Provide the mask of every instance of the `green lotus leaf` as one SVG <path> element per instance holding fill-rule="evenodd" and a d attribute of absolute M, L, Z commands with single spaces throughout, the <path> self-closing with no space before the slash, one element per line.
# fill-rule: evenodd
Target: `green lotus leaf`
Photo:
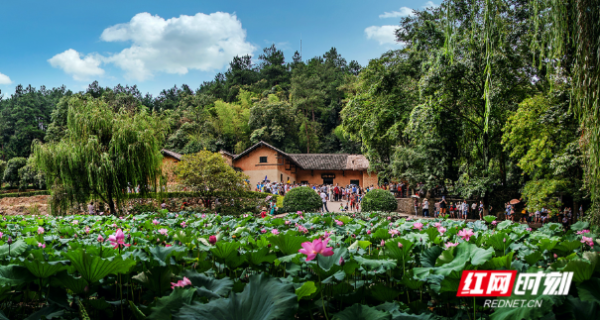
<path fill-rule="evenodd" d="M 392 320 L 392 315 L 388 312 L 380 311 L 373 307 L 356 303 L 340 312 L 334 315 L 333 319 L 344 320 Z"/>
<path fill-rule="evenodd" d="M 93 256 L 81 250 L 65 252 L 62 254 L 71 261 L 71 264 L 88 283 L 94 283 L 110 274 L 124 274 L 128 272 L 130 268 L 137 264 L 134 260 L 117 257 L 110 259 L 101 258 L 97 256 Z"/>
<path fill-rule="evenodd" d="M 313 281 L 308 281 L 304 283 L 303 283 L 301 287 L 295 289 L 295 293 L 296 293 L 298 301 L 306 297 L 310 297 L 311 295 L 317 291 L 317 287 L 315 285 Z"/>
<path fill-rule="evenodd" d="M 228 320 L 232 319 L 241 320 L 276 320 L 293 319 L 295 313 L 298 306 L 297 296 L 292 285 L 281 282 L 281 280 L 262 274 L 252 276 L 241 294 L 234 293 L 230 293 L 228 298 L 222 298 L 211 301 L 205 304 L 197 302 L 191 304 L 187 303 L 175 315 L 175 319 L 188 320 Z"/>
<path fill-rule="evenodd" d="M 280 234 L 276 236 L 269 237 L 268 240 L 271 244 L 277 246 L 282 253 L 286 255 L 296 254 L 302 248 L 301 244 L 310 240 L 304 236 L 300 236 L 289 234 Z"/>

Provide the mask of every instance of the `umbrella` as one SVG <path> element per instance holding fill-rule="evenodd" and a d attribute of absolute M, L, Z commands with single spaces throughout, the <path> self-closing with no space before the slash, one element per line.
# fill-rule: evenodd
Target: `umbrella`
<path fill-rule="evenodd" d="M 512 205 L 520 203 L 521 201 L 517 199 L 512 199 L 509 203 Z"/>

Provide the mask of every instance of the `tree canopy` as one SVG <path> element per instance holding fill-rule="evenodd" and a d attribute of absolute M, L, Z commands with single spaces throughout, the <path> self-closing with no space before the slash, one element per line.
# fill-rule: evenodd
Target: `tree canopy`
<path fill-rule="evenodd" d="M 119 205 L 127 196 L 128 192 L 137 188 L 141 193 L 146 193 L 156 187 L 160 174 L 162 136 L 160 122 L 151 116 L 146 108 L 142 107 L 133 108 L 127 105 L 116 103 L 107 95 L 97 98 L 90 95 L 77 95 L 69 97 L 65 136 L 58 142 L 38 143 L 34 145 L 33 160 L 37 167 L 46 174 L 52 184 L 59 185 L 66 190 L 67 194 L 80 202 L 84 202 L 89 194 L 107 204 L 112 214 L 116 213 Z"/>

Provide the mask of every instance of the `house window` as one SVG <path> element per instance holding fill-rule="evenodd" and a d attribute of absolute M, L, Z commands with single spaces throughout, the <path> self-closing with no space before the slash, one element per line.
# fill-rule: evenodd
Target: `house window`
<path fill-rule="evenodd" d="M 263 156 L 259 158 L 259 162 L 262 163 L 267 163 L 267 157 L 265 156 Z"/>

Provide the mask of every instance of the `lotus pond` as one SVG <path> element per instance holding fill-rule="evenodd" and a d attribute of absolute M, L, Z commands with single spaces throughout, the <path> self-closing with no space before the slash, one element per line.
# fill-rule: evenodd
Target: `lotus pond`
<path fill-rule="evenodd" d="M 565 231 L 560 224 L 547 224 L 537 230 L 507 221 L 496 224 L 490 216 L 488 221 L 469 222 L 440 219 L 409 221 L 382 213 L 344 215 L 298 212 L 282 218 L 258 218 L 251 215 L 229 216 L 183 212 L 175 213 L 159 212 L 125 217 L 89 216 L 48 217 L 22 216 L 5 217 L 0 224 L 0 299 L 1 319 L 311 319 L 538 319 L 595 319 L 600 309 L 600 267 L 596 229 L 589 230 L 588 223 L 578 222 Z M 574 271 L 574 276 L 568 296 L 534 296 L 528 298 L 544 300 L 541 308 L 485 308 L 482 299 L 456 297 L 462 270 L 500 270 L 504 269 L 531 272 Z"/>

